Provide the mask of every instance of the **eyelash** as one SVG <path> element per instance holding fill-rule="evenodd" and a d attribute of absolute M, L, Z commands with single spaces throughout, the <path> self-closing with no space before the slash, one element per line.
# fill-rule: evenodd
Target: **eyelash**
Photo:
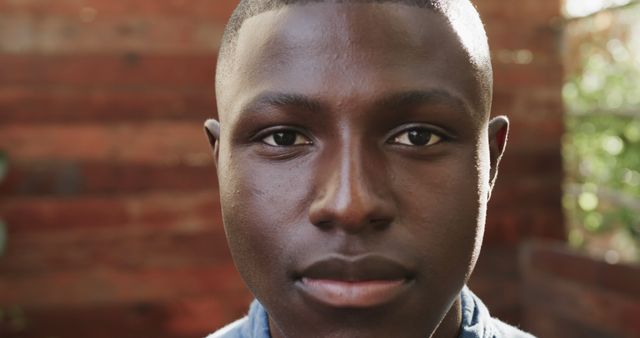
<path fill-rule="evenodd" d="M 289 130 L 283 130 L 281 131 L 276 131 L 271 133 L 262 139 L 262 142 L 270 146 L 275 147 L 294 146 L 309 145 L 313 143 L 305 136 L 298 132 Z M 293 140 L 293 144 L 289 145 L 283 145 L 277 144 L 278 142 L 277 137 L 284 138 L 285 135 L 278 136 L 278 134 L 284 134 L 289 132 L 293 132 L 294 139 Z M 265 141 L 269 138 L 273 138 L 273 142 Z"/>
<path fill-rule="evenodd" d="M 314 144 L 310 137 L 307 136 L 296 128 L 290 127 L 275 127 L 273 128 L 269 128 L 260 132 L 252 138 L 252 142 L 260 142 L 265 145 L 271 147 L 277 148 L 278 147 L 290 147 L 308 145 Z M 294 144 L 290 145 L 278 145 L 275 138 L 277 134 L 282 134 L 285 133 L 292 133 L 295 135 Z M 268 137 L 272 139 L 272 142 L 267 141 Z M 298 141 L 302 140 L 302 142 Z"/>
<path fill-rule="evenodd" d="M 421 126 L 408 126 L 410 127 L 405 127 L 393 134 L 385 143 L 389 144 L 410 147 L 429 147 L 450 139 L 449 138 L 446 133 L 431 127 Z M 259 141 L 268 146 L 273 147 L 290 147 L 308 145 L 314 144 L 313 140 L 295 128 L 287 127 L 281 127 L 277 128 L 271 128 L 260 133 L 253 138 L 254 141 Z M 403 135 L 408 134 L 405 138 L 411 142 L 409 133 L 414 131 L 427 132 L 429 137 L 427 143 L 423 145 L 409 144 L 398 141 Z M 295 136 L 294 143 L 290 145 L 277 145 L 276 134 L 293 133 Z M 272 142 L 267 141 L 268 137 L 272 139 Z M 436 141 L 432 141 L 434 137 Z"/>
<path fill-rule="evenodd" d="M 393 135 L 386 143 L 397 145 L 412 147 L 429 147 L 437 144 L 447 140 L 447 136 L 442 132 L 437 131 L 432 128 L 428 128 L 423 126 L 412 126 L 414 127 L 405 128 L 398 132 Z M 418 132 L 428 133 L 426 140 L 421 139 L 417 141 L 424 141 L 426 144 L 413 144 L 412 137 L 424 137 L 424 135 L 411 135 L 412 132 Z M 406 138 L 407 142 L 403 142 L 402 138 Z M 407 135 L 404 137 L 402 136 Z"/>

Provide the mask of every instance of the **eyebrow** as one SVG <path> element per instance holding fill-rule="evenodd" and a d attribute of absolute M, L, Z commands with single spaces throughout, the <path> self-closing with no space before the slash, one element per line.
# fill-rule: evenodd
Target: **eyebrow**
<path fill-rule="evenodd" d="M 295 107 L 310 111 L 311 112 L 318 112 L 324 109 L 325 105 L 321 101 L 313 99 L 307 96 L 299 94 L 291 93 L 265 92 L 253 99 L 241 109 L 240 114 L 244 115 L 256 112 L 280 108 L 290 108 Z"/>
<path fill-rule="evenodd" d="M 406 108 L 429 104 L 443 104 L 448 106 L 458 112 L 470 116 L 474 115 L 465 100 L 456 95 L 455 95 L 448 91 L 440 89 L 433 89 L 429 90 L 414 90 L 396 93 L 386 96 L 376 102 L 376 106 L 391 110 L 402 108 Z"/>
<path fill-rule="evenodd" d="M 377 109 L 390 110 L 404 109 L 417 106 L 429 104 L 444 104 L 451 107 L 453 110 L 469 116 L 474 115 L 465 100 L 445 90 L 439 89 L 433 89 L 429 90 L 413 90 L 389 94 L 375 101 L 373 106 Z M 311 112 L 316 113 L 327 109 L 327 105 L 321 101 L 302 94 L 273 92 L 266 92 L 259 95 L 253 99 L 240 110 L 241 115 L 246 115 L 252 113 L 274 109 L 283 108 L 299 108 Z"/>

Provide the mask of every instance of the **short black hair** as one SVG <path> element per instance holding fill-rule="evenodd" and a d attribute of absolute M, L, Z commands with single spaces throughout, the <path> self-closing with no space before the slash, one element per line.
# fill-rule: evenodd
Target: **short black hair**
<path fill-rule="evenodd" d="M 278 9 L 285 6 L 292 5 L 301 5 L 313 3 L 320 3 L 327 2 L 348 4 L 349 3 L 396 3 L 435 10 L 440 10 L 443 0 L 241 0 L 233 12 L 226 26 L 220 47 L 219 58 L 219 62 L 233 53 L 234 47 L 240 30 L 244 22 L 248 19 L 252 17 L 268 11 Z"/>
<path fill-rule="evenodd" d="M 423 8 L 427 8 L 437 10 L 440 6 L 442 0 L 241 0 L 232 15 L 225 29 L 222 45 L 225 46 L 229 44 L 233 44 L 241 27 L 245 20 L 264 12 L 280 8 L 284 6 L 291 5 L 328 2 L 341 3 L 398 3 Z"/>

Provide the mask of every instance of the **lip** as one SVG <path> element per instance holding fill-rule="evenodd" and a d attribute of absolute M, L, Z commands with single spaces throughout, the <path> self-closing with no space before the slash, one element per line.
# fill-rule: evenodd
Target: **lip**
<path fill-rule="evenodd" d="M 316 261 L 302 269 L 296 281 L 296 285 L 303 294 L 315 301 L 331 307 L 342 308 L 364 308 L 380 306 L 393 301 L 402 295 L 409 287 L 413 279 L 410 270 L 402 264 L 390 258 L 378 255 L 368 255 L 356 257 L 349 257 L 334 255 Z"/>

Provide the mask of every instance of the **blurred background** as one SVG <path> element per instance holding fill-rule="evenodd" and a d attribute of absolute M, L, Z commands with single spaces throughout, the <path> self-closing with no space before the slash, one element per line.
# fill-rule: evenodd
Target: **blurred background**
<path fill-rule="evenodd" d="M 228 254 L 221 222 L 214 169 L 202 125 L 205 118 L 216 115 L 213 78 L 217 51 L 225 23 L 237 1 L 217 0 L 0 0 L 0 271 L 0 337 L 28 338 L 133 337 L 178 338 L 200 337 L 243 315 L 251 298 L 237 274 Z M 490 36 L 495 70 L 494 114 L 509 114 L 513 124 L 510 141 L 490 207 L 482 256 L 470 284 L 497 316 L 543 337 L 640 337 L 640 84 L 640 4 L 629 0 L 475 0 Z"/>

